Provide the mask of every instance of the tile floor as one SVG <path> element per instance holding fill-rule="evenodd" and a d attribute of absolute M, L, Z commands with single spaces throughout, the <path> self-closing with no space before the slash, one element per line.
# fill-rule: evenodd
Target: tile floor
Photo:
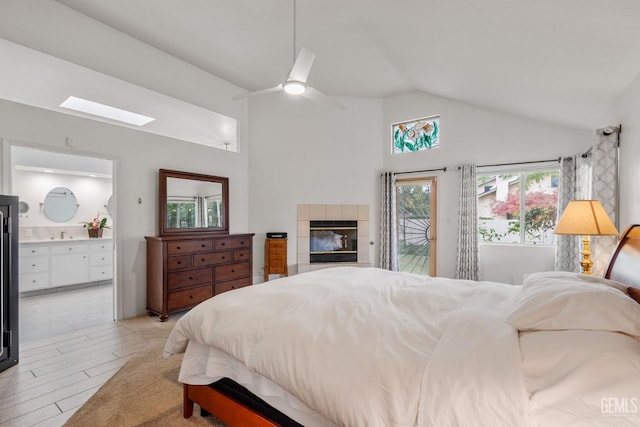
<path fill-rule="evenodd" d="M 49 338 L 107 323 L 113 322 L 113 288 L 112 283 L 104 284 L 37 295 L 20 296 L 19 303 L 19 342 L 24 343 Z"/>

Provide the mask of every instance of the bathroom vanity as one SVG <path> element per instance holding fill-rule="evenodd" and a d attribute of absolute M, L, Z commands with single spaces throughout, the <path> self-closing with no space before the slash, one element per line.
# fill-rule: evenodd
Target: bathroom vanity
<path fill-rule="evenodd" d="M 39 241 L 26 241 L 20 242 L 19 257 L 19 289 L 20 293 L 72 285 L 110 280 L 113 276 L 113 244 L 112 239 L 66 239 Z"/>

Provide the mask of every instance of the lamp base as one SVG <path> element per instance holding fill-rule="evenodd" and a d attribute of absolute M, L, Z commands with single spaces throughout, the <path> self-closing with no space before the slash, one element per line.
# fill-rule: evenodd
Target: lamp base
<path fill-rule="evenodd" d="M 582 255 L 582 261 L 579 263 L 582 267 L 582 274 L 589 275 L 593 275 L 591 270 L 593 263 L 590 258 L 591 253 L 590 248 L 590 244 L 589 235 L 584 235 L 583 238 L 583 249 L 581 253 Z"/>

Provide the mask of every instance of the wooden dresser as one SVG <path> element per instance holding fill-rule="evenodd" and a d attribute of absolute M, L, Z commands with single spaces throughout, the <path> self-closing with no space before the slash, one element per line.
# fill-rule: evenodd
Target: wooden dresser
<path fill-rule="evenodd" d="M 160 321 L 166 321 L 169 314 L 186 310 L 211 297 L 223 292 L 252 284 L 252 248 L 253 234 L 189 234 L 189 235 L 155 237 L 145 237 L 147 244 L 147 310 L 160 316 Z"/>
<path fill-rule="evenodd" d="M 269 274 L 281 274 L 288 277 L 287 252 L 287 238 L 267 238 L 265 241 L 265 256 L 264 279 L 265 283 L 269 278 Z"/>

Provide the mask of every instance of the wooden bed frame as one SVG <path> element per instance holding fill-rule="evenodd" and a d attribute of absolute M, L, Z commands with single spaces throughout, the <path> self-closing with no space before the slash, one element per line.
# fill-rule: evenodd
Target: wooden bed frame
<path fill-rule="evenodd" d="M 288 427 L 301 425 L 275 409 L 241 386 L 227 379 L 208 385 L 194 385 L 184 384 L 183 407 L 183 414 L 184 418 L 192 417 L 195 402 L 204 410 L 203 414 L 210 413 L 230 427 L 272 427 L 281 426 Z M 610 259 L 605 273 L 603 277 L 623 283 L 631 287 L 640 288 L 640 225 L 635 224 L 628 227 L 621 236 L 619 241 Z M 220 384 L 224 380 L 228 380 L 228 384 Z"/>

